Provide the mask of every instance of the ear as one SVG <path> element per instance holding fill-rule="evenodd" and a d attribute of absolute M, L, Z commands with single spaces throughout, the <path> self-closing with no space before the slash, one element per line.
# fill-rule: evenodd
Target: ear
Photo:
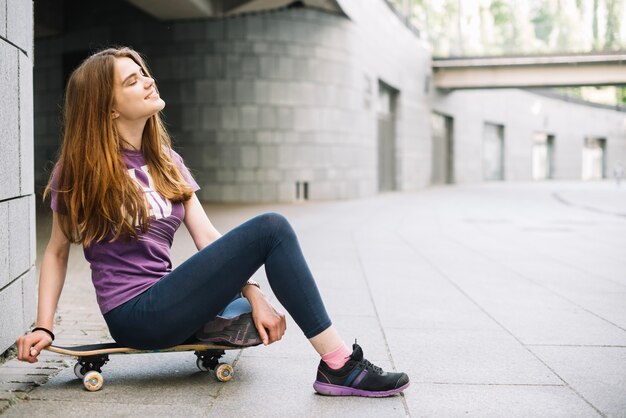
<path fill-rule="evenodd" d="M 118 115 L 117 111 L 113 110 L 111 112 L 112 119 L 115 119 L 119 117 L 119 113 Z"/>

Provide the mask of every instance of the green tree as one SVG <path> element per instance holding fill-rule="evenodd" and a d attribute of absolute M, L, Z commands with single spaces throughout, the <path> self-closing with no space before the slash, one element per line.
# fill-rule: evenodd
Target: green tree
<path fill-rule="evenodd" d="M 600 48 L 599 32 L 598 23 L 598 18 L 599 0 L 593 0 L 593 10 L 592 23 L 593 45 L 593 50 L 599 50 Z"/>
<path fill-rule="evenodd" d="M 607 13 L 606 20 L 606 31 L 604 47 L 605 50 L 614 50 L 619 48 L 620 30 L 620 23 L 619 10 L 621 10 L 621 0 L 606 0 Z"/>
<path fill-rule="evenodd" d="M 504 26 L 510 22 L 510 5 L 504 0 L 492 0 L 491 4 L 489 9 L 493 17 L 495 25 L 500 26 Z"/>
<path fill-rule="evenodd" d="M 626 87 L 620 87 L 616 89 L 617 95 L 617 104 L 622 106 L 626 106 Z"/>
<path fill-rule="evenodd" d="M 501 41 L 497 46 L 497 53 L 510 52 L 518 52 L 519 45 L 518 38 L 519 31 L 517 26 L 517 22 L 513 15 L 513 11 L 510 2 L 503 0 L 492 0 L 489 8 L 493 18 L 493 22 L 497 32 L 498 36 Z"/>
<path fill-rule="evenodd" d="M 551 9 L 549 3 L 544 1 L 533 11 L 533 15 L 531 21 L 534 27 L 534 33 L 536 38 L 542 41 L 547 45 L 554 28 L 554 21 L 555 17 L 554 13 Z"/>

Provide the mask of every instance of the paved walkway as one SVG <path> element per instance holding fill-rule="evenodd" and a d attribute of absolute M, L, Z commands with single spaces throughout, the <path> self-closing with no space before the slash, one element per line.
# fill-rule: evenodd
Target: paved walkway
<path fill-rule="evenodd" d="M 356 201 L 312 203 L 297 205 L 206 205 L 207 213 L 223 233 L 257 213 L 274 210 L 284 213 L 293 223 L 332 317 L 346 340 L 358 339 L 368 358 L 386 368 L 407 371 L 413 383 L 403 396 L 384 399 L 338 399 L 315 395 L 311 387 L 318 358 L 292 321 L 285 337 L 279 344 L 228 353 L 238 372 L 233 380 L 223 384 L 196 369 L 193 353 L 116 356 L 104 367 L 105 387 L 99 393 L 87 393 L 73 374 L 71 359 L 49 355 L 36 367 L 11 360 L 0 367 L 0 408 L 7 417 L 22 416 L 313 416 L 585 416 L 626 417 L 626 188 L 608 182 L 588 183 L 549 182 L 545 183 L 512 183 L 432 188 L 414 193 L 393 193 Z M 78 247 L 73 250 L 65 291 L 59 305 L 58 344 L 69 344 L 107 340 L 108 334 L 97 309 L 87 266 Z M 176 265 L 194 252 L 193 242 L 183 228 L 172 251 Z M 40 217 L 38 244 L 41 251 L 46 239 L 45 218 Z M 257 275 L 268 289 L 262 268 Z"/>

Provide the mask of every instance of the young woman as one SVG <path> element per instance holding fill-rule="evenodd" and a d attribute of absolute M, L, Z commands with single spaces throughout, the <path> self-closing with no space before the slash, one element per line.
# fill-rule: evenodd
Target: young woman
<path fill-rule="evenodd" d="M 210 222 L 195 194 L 199 188 L 180 157 L 171 147 L 171 142 L 158 114 L 165 105 L 140 54 L 128 48 L 102 50 L 88 58 L 70 75 L 65 96 L 63 141 L 59 158 L 44 194 L 50 193 L 53 212 L 52 233 L 41 264 L 37 325 L 31 332 L 17 340 L 18 359 L 34 363 L 42 349 L 53 342 L 53 317 L 65 279 L 70 243 L 82 244 L 91 269 L 98 302 L 113 338 L 122 345 L 139 348 L 161 348 L 182 343 L 196 336 L 205 340 L 244 345 L 270 344 L 281 339 L 286 329 L 285 316 L 274 308 L 251 277 L 260 266 L 264 264 L 270 287 L 321 357 L 314 386 L 317 392 L 328 395 L 385 396 L 400 393 L 410 384 L 405 373 L 387 373 L 364 358 L 360 346 L 347 347 L 330 321 L 293 229 L 281 214 L 265 213 L 251 219 L 222 236 Z M 172 270 L 169 252 L 175 232 L 183 221 L 199 251 L 178 267 Z M 249 302 L 252 313 L 233 322 L 213 320 L 240 292 Z M 247 329 L 244 338 L 227 338 Z"/>

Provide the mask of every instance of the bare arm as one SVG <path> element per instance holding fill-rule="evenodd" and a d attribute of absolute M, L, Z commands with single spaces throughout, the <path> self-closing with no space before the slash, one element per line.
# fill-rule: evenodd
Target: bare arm
<path fill-rule="evenodd" d="M 197 249 L 200 250 L 213 242 L 222 236 L 222 235 L 213 225 L 206 214 L 195 193 L 194 193 L 190 199 L 184 203 L 185 213 L 184 222 L 195 243 Z"/>
<path fill-rule="evenodd" d="M 52 233 L 42 260 L 39 282 L 38 312 L 36 326 L 45 328 L 52 331 L 54 322 L 54 315 L 65 279 L 69 254 L 70 243 L 64 235 L 60 227 L 56 211 L 53 215 Z M 21 337 L 16 342 L 18 349 L 18 359 L 32 363 L 37 362 L 37 356 L 43 348 L 51 344 L 52 340 L 48 334 L 42 331 L 38 331 Z"/>

